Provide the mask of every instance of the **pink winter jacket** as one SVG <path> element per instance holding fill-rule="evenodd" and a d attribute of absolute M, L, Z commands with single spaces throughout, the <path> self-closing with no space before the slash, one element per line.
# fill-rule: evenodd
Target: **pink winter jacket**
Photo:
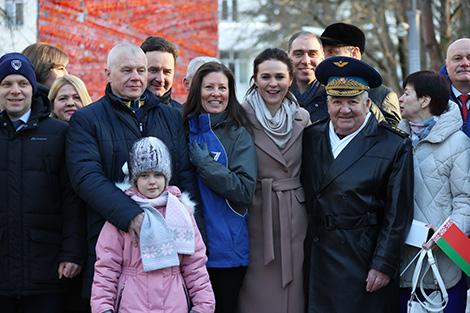
<path fill-rule="evenodd" d="M 195 233 L 195 253 L 191 255 L 179 255 L 181 265 L 148 272 L 144 272 L 141 260 L 139 245 L 132 242 L 130 235 L 118 229 L 107 221 L 101 231 L 96 247 L 97 259 L 95 265 L 94 281 L 92 286 L 91 305 L 92 313 L 100 313 L 110 310 L 117 313 L 143 313 L 148 312 L 171 313 L 186 313 L 191 312 L 204 313 L 213 313 L 215 309 L 215 301 L 206 266 L 206 249 L 193 217 L 192 216 Z M 190 312 L 188 306 L 189 298 L 193 306 Z M 164 214 L 165 207 L 160 212 Z"/>

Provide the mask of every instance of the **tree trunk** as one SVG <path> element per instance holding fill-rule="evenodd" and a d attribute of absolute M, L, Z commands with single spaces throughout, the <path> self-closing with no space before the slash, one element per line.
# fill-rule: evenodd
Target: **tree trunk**
<path fill-rule="evenodd" d="M 448 46 L 450 42 L 452 33 L 451 12 L 450 10 L 451 0 L 440 0 L 440 37 L 440 50 L 442 51 L 442 55 L 445 57 Z"/>
<path fill-rule="evenodd" d="M 441 51 L 440 46 L 436 39 L 436 34 L 434 29 L 433 20 L 433 14 L 431 5 L 431 1 L 427 0 L 421 0 L 421 24 L 422 38 L 424 43 L 424 47 L 430 64 L 430 68 L 435 71 L 439 71 L 440 67 L 444 64 L 444 59 Z"/>

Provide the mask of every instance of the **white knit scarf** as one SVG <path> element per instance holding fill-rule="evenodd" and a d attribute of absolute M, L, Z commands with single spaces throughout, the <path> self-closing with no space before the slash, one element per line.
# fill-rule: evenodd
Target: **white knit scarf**
<path fill-rule="evenodd" d="M 127 190 L 126 192 L 133 200 L 137 202 L 144 212 L 144 219 L 141 227 L 139 244 L 144 271 L 146 272 L 179 265 L 179 259 L 178 254 L 185 254 L 190 255 L 194 253 L 195 249 L 195 233 L 190 214 L 186 208 L 172 192 L 178 195 L 179 189 L 175 192 L 172 187 L 168 187 L 160 196 L 154 199 L 148 199 L 133 188 Z M 166 207 L 165 217 L 155 208 Z"/>
<path fill-rule="evenodd" d="M 263 128 L 265 132 L 275 143 L 280 149 L 284 148 L 292 135 L 294 117 L 300 105 L 296 101 L 292 101 L 286 96 L 282 102 L 280 107 L 277 111 L 274 116 L 272 116 L 258 90 L 256 91 L 246 96 L 246 100 L 254 110 L 257 119 Z M 291 95 L 294 100 L 296 98 Z"/>

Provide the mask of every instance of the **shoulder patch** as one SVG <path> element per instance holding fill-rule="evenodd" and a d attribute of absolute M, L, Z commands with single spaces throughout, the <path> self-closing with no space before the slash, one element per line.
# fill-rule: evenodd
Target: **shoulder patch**
<path fill-rule="evenodd" d="M 394 126 L 392 126 L 386 122 L 383 121 L 379 123 L 379 127 L 385 128 L 386 129 L 404 138 L 408 137 L 409 136 L 407 133 L 400 129 Z"/>

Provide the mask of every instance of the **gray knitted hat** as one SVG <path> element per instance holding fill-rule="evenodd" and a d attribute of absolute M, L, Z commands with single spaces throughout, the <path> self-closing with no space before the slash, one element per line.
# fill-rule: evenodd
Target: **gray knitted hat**
<path fill-rule="evenodd" d="M 130 183 L 135 183 L 140 174 L 144 172 L 151 171 L 161 173 L 166 177 L 166 186 L 171 179 L 171 158 L 167 147 L 161 140 L 155 137 L 146 137 L 135 142 L 129 154 L 129 159 L 128 163 Z"/>

